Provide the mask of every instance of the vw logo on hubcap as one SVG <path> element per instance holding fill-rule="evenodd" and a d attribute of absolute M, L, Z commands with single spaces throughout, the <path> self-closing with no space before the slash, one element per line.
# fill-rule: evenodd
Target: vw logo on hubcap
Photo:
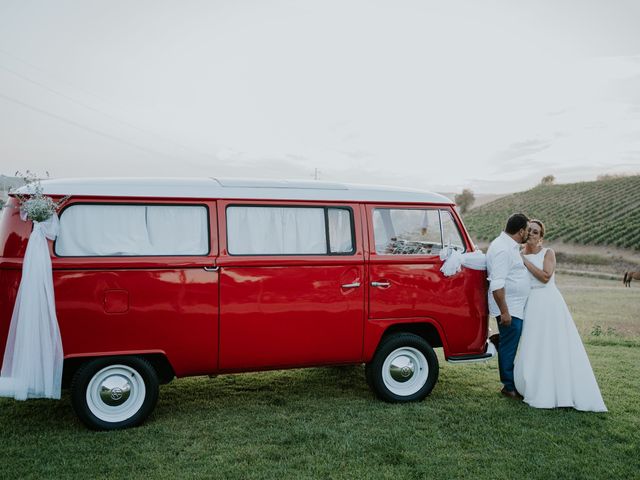
<path fill-rule="evenodd" d="M 116 401 L 121 399 L 123 395 L 123 393 L 121 389 L 117 387 L 116 387 L 111 390 L 111 399 Z"/>
<path fill-rule="evenodd" d="M 412 359 L 406 355 L 399 355 L 393 359 L 389 368 L 390 377 L 397 382 L 408 382 L 413 376 L 415 372 L 415 368 L 414 363 Z"/>
<path fill-rule="evenodd" d="M 100 386 L 99 393 L 101 399 L 106 405 L 113 406 L 119 406 L 125 403 L 129 399 L 132 392 L 132 385 L 127 378 L 120 375 L 112 375 L 103 380 Z"/>

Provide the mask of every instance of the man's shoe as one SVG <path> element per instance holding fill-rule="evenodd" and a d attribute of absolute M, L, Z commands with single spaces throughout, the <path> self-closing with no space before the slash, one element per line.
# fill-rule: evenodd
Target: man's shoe
<path fill-rule="evenodd" d="M 505 386 L 501 391 L 501 394 L 509 398 L 518 400 L 522 400 L 524 398 L 515 390 L 507 390 Z"/>

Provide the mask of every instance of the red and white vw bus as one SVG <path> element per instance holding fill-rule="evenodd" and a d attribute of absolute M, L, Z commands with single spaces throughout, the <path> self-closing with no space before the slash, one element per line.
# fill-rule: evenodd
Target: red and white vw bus
<path fill-rule="evenodd" d="M 439 365 L 433 349 L 441 347 L 448 361 L 466 361 L 486 358 L 488 323 L 486 273 L 468 269 L 448 278 L 441 273 L 440 251 L 448 245 L 462 252 L 475 249 L 451 201 L 440 195 L 421 191 L 317 182 L 288 182 L 205 178 L 201 179 L 85 179 L 42 181 L 43 192 L 56 198 L 71 195 L 60 213 L 60 235 L 50 246 L 57 313 L 64 350 L 63 386 L 70 386 L 73 406 L 83 423 L 94 429 L 116 429 L 140 424 L 155 407 L 160 385 L 178 377 L 312 366 L 366 363 L 366 379 L 380 399 L 395 402 L 421 400 L 431 392 L 437 380 Z M 32 223 L 20 220 L 16 198 L 10 198 L 0 223 L 0 354 L 4 348 Z"/>

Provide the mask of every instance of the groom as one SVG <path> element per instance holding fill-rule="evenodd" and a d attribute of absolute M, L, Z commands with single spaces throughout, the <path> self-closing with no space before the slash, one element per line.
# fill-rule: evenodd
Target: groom
<path fill-rule="evenodd" d="M 510 216 L 507 222 L 505 230 L 491 243 L 486 255 L 488 278 L 490 283 L 488 297 L 490 314 L 496 317 L 500 336 L 498 355 L 500 378 L 504 386 L 500 393 L 510 398 L 518 399 L 522 398 L 516 390 L 514 382 L 514 360 L 522 329 L 524 307 L 530 290 L 530 277 L 520 255 L 520 245 L 526 242 L 528 238 L 529 217 L 521 213 L 517 213 Z"/>

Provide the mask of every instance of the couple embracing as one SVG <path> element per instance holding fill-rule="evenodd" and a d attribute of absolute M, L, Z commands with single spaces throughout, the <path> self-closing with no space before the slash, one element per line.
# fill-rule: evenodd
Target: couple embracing
<path fill-rule="evenodd" d="M 498 357 L 501 382 L 505 385 L 501 393 L 510 398 L 521 399 L 532 407 L 541 408 L 572 407 L 578 410 L 602 412 L 607 411 L 585 350 L 567 306 L 555 283 L 554 273 L 556 263 L 554 251 L 542 246 L 545 230 L 544 224 L 538 220 L 530 220 L 526 215 L 519 213 L 509 217 L 505 230 L 491 243 L 486 256 L 489 281 L 489 304 L 490 314 L 496 317 L 500 334 Z"/>

